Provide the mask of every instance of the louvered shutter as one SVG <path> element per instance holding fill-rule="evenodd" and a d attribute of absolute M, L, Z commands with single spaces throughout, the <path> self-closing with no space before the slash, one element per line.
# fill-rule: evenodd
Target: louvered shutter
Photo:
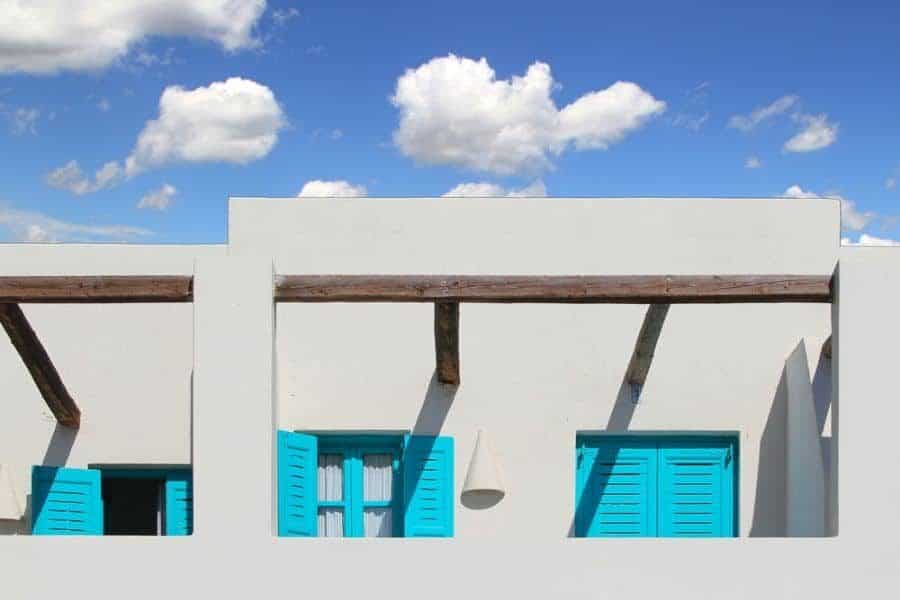
<path fill-rule="evenodd" d="M 699 440 L 660 448 L 660 535 L 667 537 L 730 537 L 735 535 L 734 465 L 736 458 L 733 442 L 711 440 L 706 442 Z"/>
<path fill-rule="evenodd" d="M 318 502 L 317 479 L 317 437 L 310 435 L 278 430 L 277 437 L 278 459 L 278 535 L 285 537 L 313 537 L 317 535 L 317 516 Z"/>
<path fill-rule="evenodd" d="M 37 535 L 103 535 L 103 506 L 101 492 L 101 475 L 98 470 L 35 466 L 32 472 L 32 534 Z"/>
<path fill-rule="evenodd" d="M 193 528 L 193 510 L 192 481 L 190 473 L 170 474 L 165 483 L 165 536 L 180 536 L 191 535 Z"/>
<path fill-rule="evenodd" d="M 453 438 L 447 437 L 418 436 L 409 436 L 403 455 L 404 537 L 452 537 L 454 516 Z"/>
<path fill-rule="evenodd" d="M 597 437 L 589 440 L 578 447 L 577 464 L 575 530 L 576 537 L 651 537 L 657 535 L 657 448 L 654 442 L 647 440 Z"/>

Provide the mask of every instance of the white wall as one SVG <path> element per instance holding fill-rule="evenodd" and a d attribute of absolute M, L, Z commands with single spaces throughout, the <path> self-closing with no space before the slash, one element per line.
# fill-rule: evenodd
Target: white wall
<path fill-rule="evenodd" d="M 192 304 L 78 305 L 23 305 L 24 311 L 82 412 L 82 426 L 77 432 L 58 426 L 18 355 L 3 333 L 0 337 L 0 398 L 3 408 L 0 417 L 0 461 L 9 465 L 21 506 L 29 508 L 31 465 L 86 467 L 90 464 L 188 464 L 191 456 L 190 377 L 193 364 Z M 0 275 L 35 274 L 193 274 L 195 256 L 224 253 L 221 247 L 196 247 L 0 245 Z M 0 522 L 0 532 L 25 532 L 30 521 L 27 516 L 21 523 Z"/>
<path fill-rule="evenodd" d="M 476 423 L 489 428 L 511 492 L 496 508 L 476 514 L 457 504 L 459 536 L 451 540 L 361 540 L 279 539 L 271 536 L 271 522 L 233 510 L 249 501 L 245 491 L 235 503 L 223 491 L 215 509 L 242 521 L 234 536 L 200 532 L 189 538 L 74 539 L 0 536 L 0 585 L 13 598 L 47 598 L 89 589 L 93 597 L 157 598 L 164 594 L 230 597 L 315 593 L 337 584 L 341 596 L 369 593 L 373 581 L 382 581 L 392 598 L 489 596 L 658 598 L 716 598 L 889 596 L 899 583 L 900 486 L 890 474 L 900 458 L 890 442 L 898 409 L 891 403 L 893 344 L 900 327 L 894 302 L 900 289 L 900 256 L 896 250 L 842 252 L 836 371 L 841 400 L 840 536 L 832 539 L 578 540 L 564 538 L 572 497 L 571 467 L 566 464 L 576 429 L 605 426 L 641 316 L 641 307 L 462 306 L 462 384 L 443 427 L 458 439 L 458 487 L 474 441 Z M 721 203 L 735 212 L 689 201 L 646 201 L 650 216 L 599 201 L 595 210 L 554 213 L 566 201 L 544 200 L 547 212 L 531 207 L 518 214 L 507 201 L 483 201 L 494 227 L 479 222 L 478 205 L 461 203 L 458 215 L 414 211 L 418 223 L 399 208 L 369 213 L 368 199 L 333 205 L 354 225 L 326 228 L 328 203 L 239 201 L 231 217 L 233 252 L 273 258 L 279 271 L 440 272 L 569 272 L 543 254 L 570 260 L 584 273 L 629 272 L 759 272 L 830 273 L 837 255 L 837 206 L 829 202 Z M 277 309 L 277 406 L 282 424 L 300 427 L 414 427 L 432 371 L 431 316 L 427 306 L 296 306 Z M 768 414 L 778 396 L 785 359 L 801 337 L 806 337 L 815 378 L 818 346 L 830 328 L 827 306 L 675 306 L 670 313 L 641 405 L 633 417 L 632 428 L 733 428 L 760 440 L 785 425 Z M 195 399 L 198 421 L 224 403 L 229 417 L 217 423 L 233 432 L 235 448 L 246 447 L 257 459 L 272 435 L 258 426 L 236 429 L 238 421 L 256 425 L 272 418 L 269 399 L 246 398 L 247 389 L 265 390 L 260 368 L 234 369 L 235 362 L 216 357 L 209 362 L 230 368 L 210 395 L 200 384 Z M 233 468 L 233 450 L 200 459 L 221 485 L 230 473 L 241 486 L 242 470 Z M 265 352 L 265 319 L 240 335 L 248 355 Z M 235 311 L 260 294 L 258 279 L 233 288 Z M 513 528 L 536 503 L 534 493 L 544 501 L 531 515 L 535 533 L 527 538 Z M 520 221 L 522 233 L 539 231 L 542 218 L 552 236 L 526 239 L 513 235 Z M 214 418 L 199 424 L 195 457 L 202 456 L 205 428 L 218 427 Z M 742 489 L 742 534 L 748 534 L 747 505 L 757 502 Z M 228 334 L 206 327 L 201 351 Z M 540 486 L 522 465 L 526 459 L 549 480 Z M 354 252 L 350 233 L 374 241 Z M 741 485 L 756 476 L 743 459 Z M 458 259 L 443 243 L 453 236 Z M 270 489 L 259 490 L 254 502 L 267 499 Z M 639 236 L 618 232 L 630 224 Z M 451 210 L 433 200 L 437 212 Z M 233 309 L 217 308 L 220 318 Z"/>
<path fill-rule="evenodd" d="M 508 496 L 491 511 L 457 509 L 457 536 L 556 539 L 570 534 L 574 499 L 574 448 L 576 431 L 610 429 L 736 432 L 740 433 L 740 535 L 785 535 L 785 389 L 782 377 L 786 358 L 802 338 L 808 342 L 812 373 L 818 368 L 819 351 L 831 328 L 828 305 L 677 305 L 669 311 L 639 407 L 619 393 L 646 307 L 621 305 L 462 305 L 460 315 L 462 385 L 456 390 L 434 383 L 433 307 L 404 304 L 280 304 L 277 309 L 277 353 L 280 427 L 287 429 L 439 432 L 456 437 L 456 482 L 462 483 L 479 426 L 489 430 L 507 479 Z M 481 200 L 330 200 L 274 201 L 232 201 L 231 244 L 236 253 L 273 253 L 278 273 L 552 273 L 556 274 L 761 273 L 832 274 L 836 260 L 837 205 L 831 202 L 640 200 L 497 199 Z M 285 235 L 270 235 L 280 223 Z"/>

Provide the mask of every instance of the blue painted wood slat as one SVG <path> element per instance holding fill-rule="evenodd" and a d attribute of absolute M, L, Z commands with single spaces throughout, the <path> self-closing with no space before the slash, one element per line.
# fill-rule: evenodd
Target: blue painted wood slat
<path fill-rule="evenodd" d="M 454 525 L 454 481 L 453 438 L 447 437 L 419 436 L 413 435 L 408 437 L 403 457 L 404 519 L 404 537 L 452 537 Z"/>
<path fill-rule="evenodd" d="M 278 535 L 284 537 L 313 537 L 317 535 L 317 509 L 318 497 L 317 482 L 318 446 L 316 436 L 279 430 L 277 434 L 278 468 Z"/>
<path fill-rule="evenodd" d="M 169 473 L 165 485 L 165 536 L 182 536 L 191 535 L 193 531 L 193 503 L 192 478 L 189 472 Z"/>
<path fill-rule="evenodd" d="M 80 469 L 40 466 L 34 466 L 32 470 L 32 534 L 37 535 L 103 535 L 103 505 L 101 493 L 101 472 L 93 469 Z"/>

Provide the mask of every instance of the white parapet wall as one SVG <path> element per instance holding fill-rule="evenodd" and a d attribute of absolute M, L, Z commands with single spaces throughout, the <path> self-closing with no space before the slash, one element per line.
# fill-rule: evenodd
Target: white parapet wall
<path fill-rule="evenodd" d="M 228 247 L 134 250 L 104 247 L 0 247 L 0 274 L 113 272 L 196 273 L 194 306 L 33 306 L 25 309 L 86 415 L 68 455 L 54 454 L 52 461 L 78 466 L 106 462 L 181 463 L 193 456 L 196 483 L 196 535 L 183 538 L 61 538 L 0 535 L 0 586 L 10 598 L 48 598 L 90 589 L 92 597 L 210 596 L 236 598 L 291 594 L 389 595 L 400 598 L 479 596 L 665 598 L 844 597 L 862 592 L 877 598 L 899 585 L 900 488 L 890 474 L 900 457 L 890 444 L 894 421 L 889 343 L 900 330 L 893 303 L 900 288 L 900 251 L 839 251 L 839 206 L 826 200 L 320 199 L 232 200 Z M 595 274 L 832 274 L 840 258 L 839 294 L 835 306 L 810 304 L 672 306 L 638 406 L 630 405 L 620 389 L 645 306 L 463 305 L 460 314 L 462 384 L 455 390 L 435 383 L 431 305 L 271 304 L 271 273 Z M 456 438 L 456 535 L 453 539 L 333 540 L 274 538 L 272 439 L 275 429 L 438 432 Z M 610 430 L 737 433 L 740 442 L 739 539 L 675 540 L 571 539 L 575 432 Z M 835 532 L 840 501 L 840 529 L 836 538 L 770 539 L 787 533 L 789 383 L 784 363 L 803 339 L 815 411 L 826 410 L 831 443 L 827 480 L 841 492 L 828 501 L 830 531 Z M 0 424 L 0 462 L 10 464 L 26 497 L 28 467 L 45 461 L 54 428 L 15 351 L 0 349 L 4 412 Z M 459 498 L 478 428 L 488 430 L 507 495 L 489 510 L 468 509 Z M 820 350 L 834 325 L 835 355 L 830 368 Z M 833 374 L 839 394 L 820 383 Z M 836 440 L 838 395 L 841 401 L 839 445 Z"/>

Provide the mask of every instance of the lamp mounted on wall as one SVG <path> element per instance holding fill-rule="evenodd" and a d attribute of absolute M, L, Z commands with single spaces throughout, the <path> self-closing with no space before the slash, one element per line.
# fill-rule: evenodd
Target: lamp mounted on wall
<path fill-rule="evenodd" d="M 498 466 L 485 432 L 480 429 L 477 435 L 475 447 L 468 469 L 461 496 L 461 500 L 465 507 L 476 509 L 482 509 L 489 508 L 497 504 L 505 495 L 506 491 L 501 478 Z"/>
<path fill-rule="evenodd" d="M 20 520 L 22 516 L 22 512 L 15 489 L 13 487 L 8 466 L 4 464 L 0 463 L 0 520 Z"/>

